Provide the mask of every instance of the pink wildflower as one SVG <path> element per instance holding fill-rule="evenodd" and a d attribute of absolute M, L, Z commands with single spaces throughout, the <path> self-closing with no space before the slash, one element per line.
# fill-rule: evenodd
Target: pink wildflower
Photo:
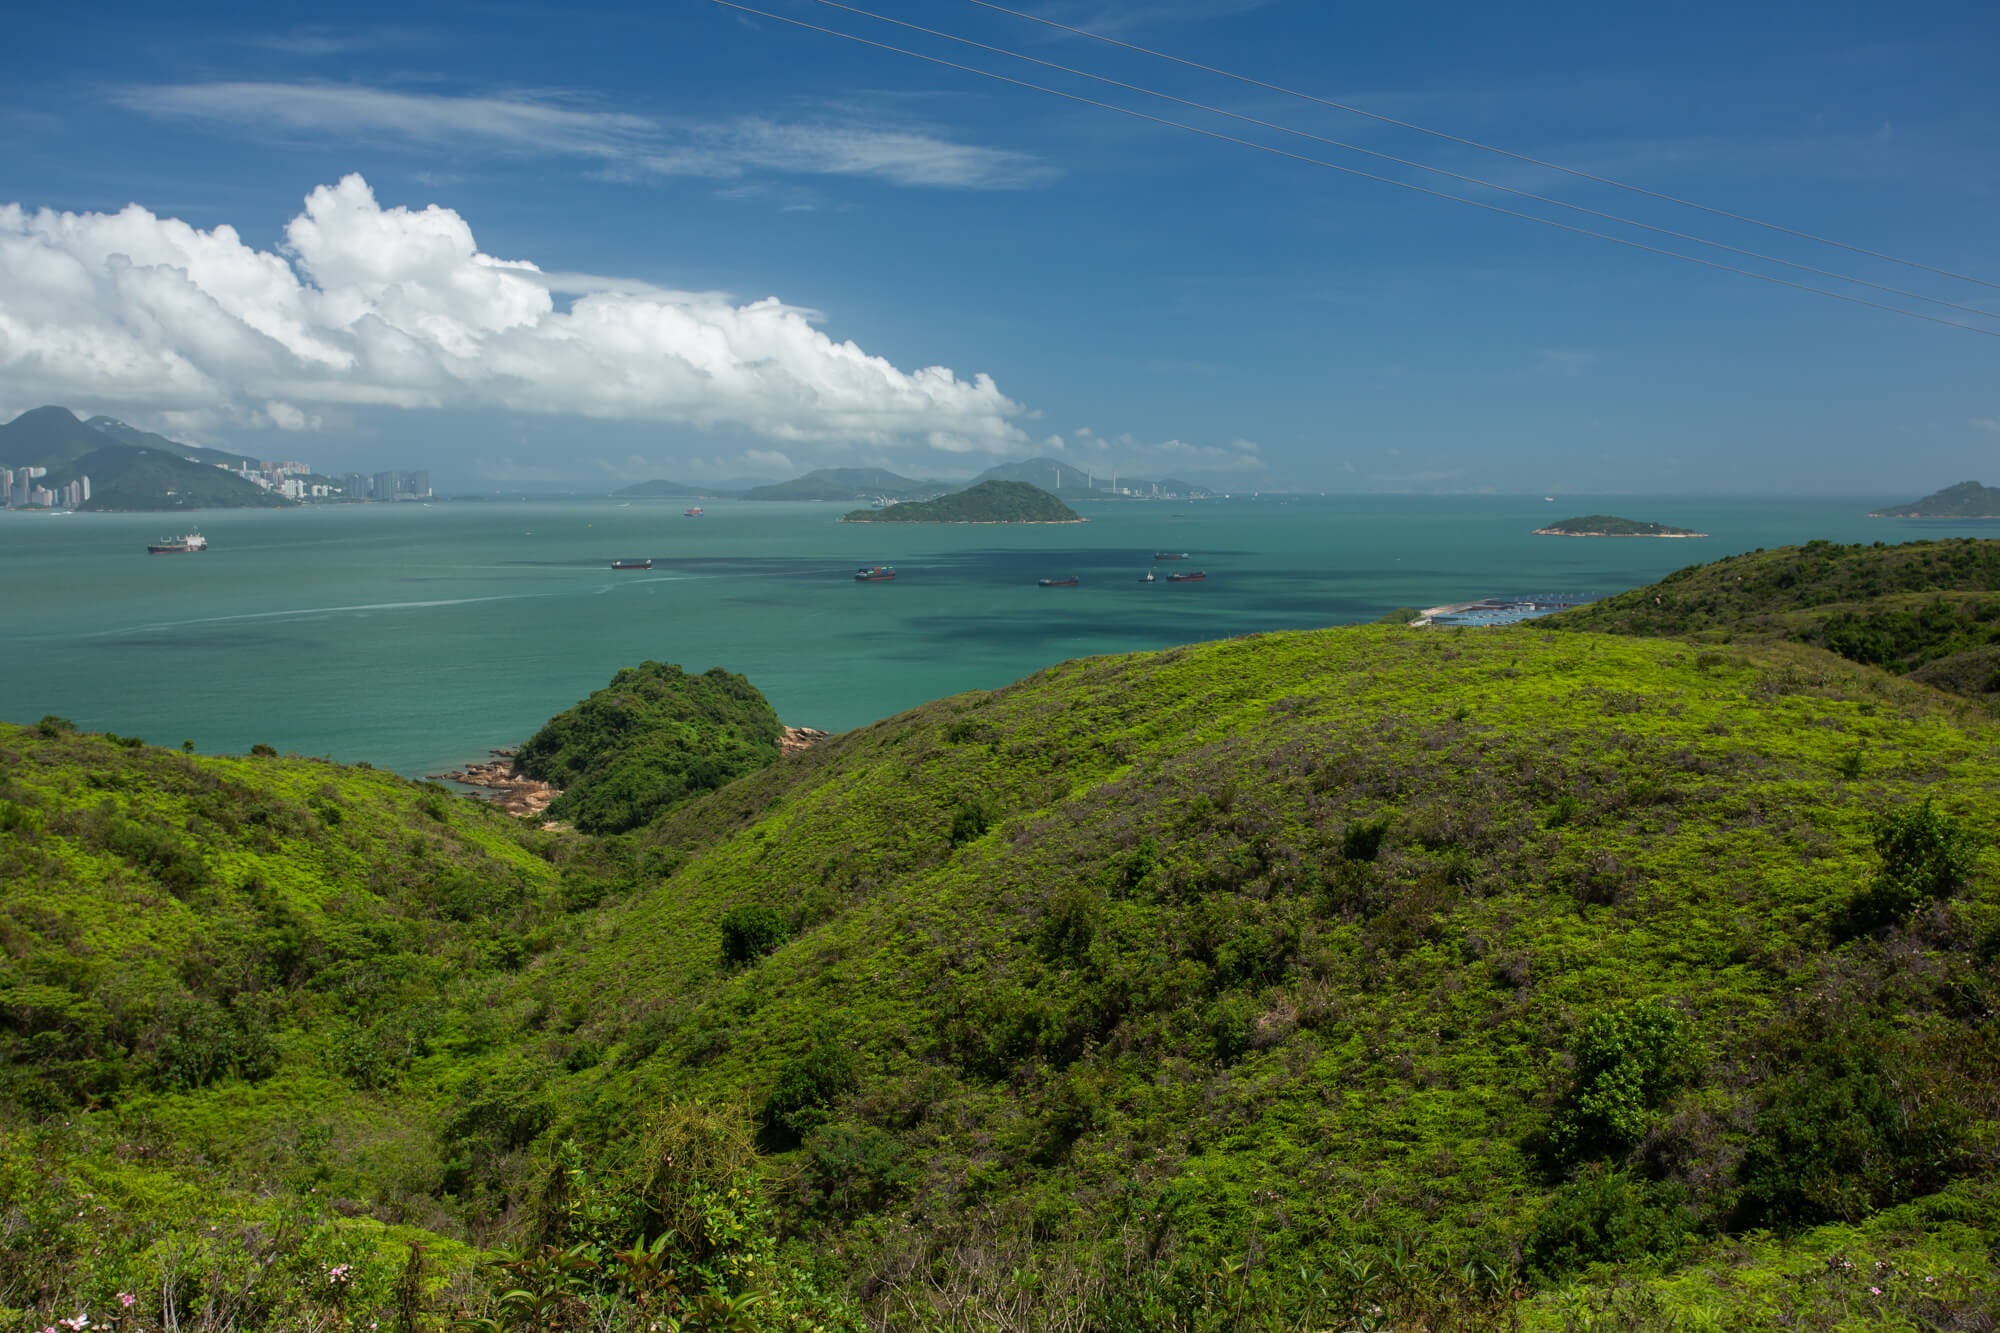
<path fill-rule="evenodd" d="M 128 1309 L 134 1305 L 136 1301 L 136 1296 L 130 1293 L 120 1292 L 117 1298 L 122 1308 Z"/>

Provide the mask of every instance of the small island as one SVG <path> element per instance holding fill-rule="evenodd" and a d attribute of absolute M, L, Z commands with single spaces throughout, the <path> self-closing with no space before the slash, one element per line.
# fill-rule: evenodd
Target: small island
<path fill-rule="evenodd" d="M 1535 531 L 1533 535 L 1581 537 L 1705 538 L 1709 534 L 1648 521 L 1633 520 L 1609 515 L 1589 515 L 1561 520 Z"/>
<path fill-rule="evenodd" d="M 934 500 L 896 503 L 882 508 L 853 511 L 843 516 L 843 522 L 984 524 L 989 523 L 1079 523 L 1087 521 L 1050 493 L 1031 484 L 993 479 Z"/>
<path fill-rule="evenodd" d="M 1923 499 L 1908 505 L 1872 511 L 1867 517 L 1980 519 L 2000 518 L 2000 488 L 1988 487 L 1976 481 L 1966 481 L 1945 488 Z"/>

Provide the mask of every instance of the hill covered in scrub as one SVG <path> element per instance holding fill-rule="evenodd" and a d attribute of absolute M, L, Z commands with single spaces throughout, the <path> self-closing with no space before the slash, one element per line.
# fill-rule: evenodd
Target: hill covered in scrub
<path fill-rule="evenodd" d="M 930 501 L 906 501 L 884 508 L 849 512 L 841 521 L 853 523 L 1078 523 L 1087 521 L 1053 495 L 1026 482 L 993 480 Z"/>
<path fill-rule="evenodd" d="M 1967 538 L 1896 545 L 1839 545 L 1824 541 L 1739 555 L 1678 571 L 1657 583 L 1540 620 L 1545 628 L 1728 642 L 1746 637 L 1782 639 L 1819 646 L 1852 660 L 1913 677 L 1954 693 L 2000 697 L 2000 541 Z"/>
<path fill-rule="evenodd" d="M 547 810 L 552 818 L 570 821 L 585 832 L 623 832 L 777 759 L 783 727 L 771 705 L 747 679 L 718 667 L 696 676 L 675 665 L 649 661 L 618 672 L 608 686 L 547 722 L 515 755 L 519 771 L 564 790 Z"/>
<path fill-rule="evenodd" d="M 1636 537 L 1699 538 L 1708 535 L 1687 529 L 1673 527 L 1652 521 L 1634 520 L 1607 515 L 1589 515 L 1556 521 L 1536 530 L 1533 535 L 1600 537 Z"/>
<path fill-rule="evenodd" d="M 1974 481 L 1966 481 L 1945 488 L 1909 505 L 1887 508 L 1871 512 L 1870 517 L 1935 518 L 2000 518 L 2000 488 L 1988 487 Z"/>
<path fill-rule="evenodd" d="M 1003 690 L 948 698 L 763 767 L 617 838 L 545 833 L 391 776 L 294 758 L 204 759 L 45 726 L 0 729 L 0 1018 L 8 1107 L 0 1181 L 0 1302 L 32 1326 L 131 1293 L 157 1322 L 161 1290 L 263 1303 L 237 1326 L 482 1316 L 504 1327 L 638 1328 L 667 1308 L 697 1328 L 1481 1328 L 1654 1327 L 1697 1310 L 1718 1328 L 1828 1327 L 1850 1317 L 1969 1328 L 1994 1317 L 2000 1218 L 2000 892 L 2000 731 L 1962 701 L 1797 643 L 1712 646 L 1534 628 L 1464 633 L 1367 628 L 1273 635 L 1060 664 Z M 586 705 L 560 755 L 618 748 L 604 716 Z M 469 1247 L 499 1245 L 518 1258 L 482 1277 Z"/>

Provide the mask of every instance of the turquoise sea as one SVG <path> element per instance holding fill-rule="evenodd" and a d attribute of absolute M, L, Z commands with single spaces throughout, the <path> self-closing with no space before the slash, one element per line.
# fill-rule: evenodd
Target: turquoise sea
<path fill-rule="evenodd" d="M 0 513 L 0 717 L 24 723 L 55 712 L 84 726 L 212 752 L 242 752 L 254 743 L 424 775 L 523 740 L 548 717 L 605 683 L 616 669 L 648 658 L 744 672 L 790 723 L 846 730 L 946 694 L 1001 685 L 1064 658 L 1276 629 L 1371 621 L 1390 609 L 1513 594 L 1621 590 L 1732 552 L 1825 538 L 1846 542 L 1996 534 L 1996 524 L 1868 520 L 1865 511 L 1907 496 L 1798 500 L 1564 498 L 1550 505 L 1539 497 L 1274 499 L 1084 504 L 1089 524 L 1039 527 L 840 525 L 841 505 L 707 502 L 705 517 L 686 518 L 681 503 L 597 501 L 465 502 L 212 512 L 195 516 L 212 549 L 198 556 L 148 557 L 144 548 L 181 520 L 159 515 Z M 1708 540 L 1556 539 L 1529 535 L 1554 517 L 1622 512 L 1712 533 Z M 1155 551 L 1184 551 L 1206 582 L 1140 584 Z M 896 582 L 856 584 L 853 569 L 893 562 Z M 611 572 L 611 559 L 651 556 L 652 571 Z M 1074 574 L 1080 587 L 1042 590 L 1036 578 Z"/>

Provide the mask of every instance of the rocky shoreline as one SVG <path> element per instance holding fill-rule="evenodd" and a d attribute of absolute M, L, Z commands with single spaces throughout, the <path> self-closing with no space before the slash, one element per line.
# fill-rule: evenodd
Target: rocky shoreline
<path fill-rule="evenodd" d="M 516 750 L 511 747 L 489 750 L 490 758 L 483 762 L 468 764 L 457 770 L 431 775 L 433 779 L 449 781 L 487 793 L 478 798 L 516 817 L 542 818 L 551 804 L 562 794 L 561 789 L 520 772 Z M 830 733 L 814 728 L 785 726 L 779 740 L 780 758 L 797 755 L 830 738 Z"/>

